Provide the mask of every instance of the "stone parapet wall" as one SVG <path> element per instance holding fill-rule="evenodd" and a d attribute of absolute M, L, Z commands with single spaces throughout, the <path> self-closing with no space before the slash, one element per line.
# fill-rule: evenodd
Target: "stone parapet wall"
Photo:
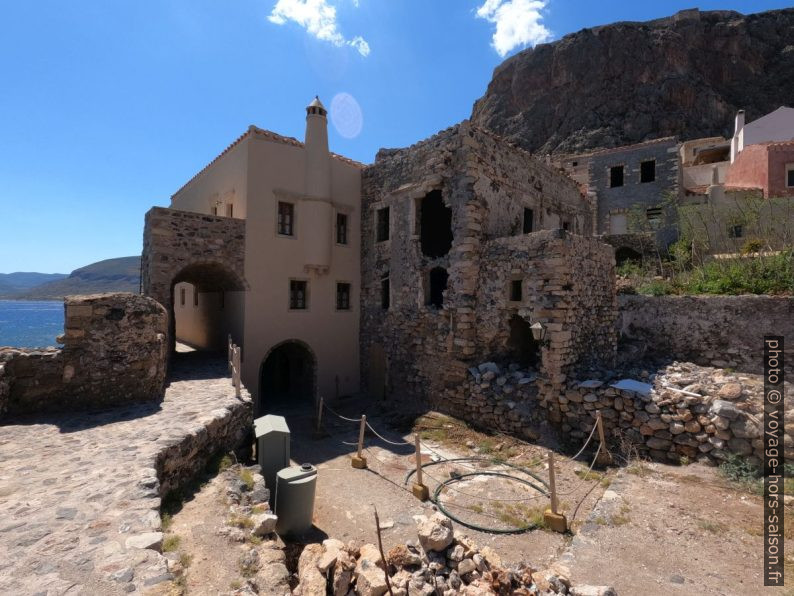
<path fill-rule="evenodd" d="M 65 299 L 65 333 L 61 338 L 64 348 L 39 350 L 0 348 L 0 412 L 15 415 L 37 412 L 93 408 L 156 399 L 162 396 L 166 366 L 166 315 L 164 309 L 153 300 L 133 294 L 120 293 L 82 296 L 70 296 Z"/>
<path fill-rule="evenodd" d="M 619 309 L 619 332 L 622 337 L 643 342 L 646 354 L 654 357 L 689 361 L 703 365 L 723 367 L 759 374 L 763 372 L 763 336 L 768 335 L 781 335 L 785 337 L 785 371 L 792 379 L 794 372 L 794 297 L 744 295 L 740 296 L 658 296 L 621 295 L 618 299 Z"/>
<path fill-rule="evenodd" d="M 562 431 L 576 443 L 587 437 L 594 425 L 597 411 L 601 412 L 608 441 L 619 448 L 633 445 L 639 455 L 662 461 L 701 460 L 714 463 L 724 461 L 730 453 L 751 457 L 760 463 L 763 453 L 762 429 L 763 413 L 763 384 L 760 378 L 737 375 L 718 369 L 699 367 L 690 363 L 674 363 L 654 374 L 650 383 L 592 379 L 570 382 L 561 398 L 563 417 Z M 787 458 L 794 455 L 794 408 L 789 408 L 786 414 L 785 449 Z"/>
<path fill-rule="evenodd" d="M 155 457 L 155 468 L 159 482 L 159 495 L 164 498 L 169 492 L 183 487 L 199 476 L 213 457 L 218 454 L 233 451 L 245 446 L 244 441 L 250 435 L 253 424 L 253 408 L 250 394 L 243 386 L 240 398 L 234 403 L 212 411 L 205 417 L 197 421 L 194 427 L 187 430 L 173 442 L 162 449 Z"/>

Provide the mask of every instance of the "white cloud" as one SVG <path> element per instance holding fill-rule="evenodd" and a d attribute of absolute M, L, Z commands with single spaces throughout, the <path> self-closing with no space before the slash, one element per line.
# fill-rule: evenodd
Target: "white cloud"
<path fill-rule="evenodd" d="M 370 46 L 361 36 L 357 36 L 350 40 L 346 39 L 338 29 L 336 18 L 336 8 L 329 4 L 327 0 L 278 0 L 268 18 L 273 24 L 282 25 L 289 21 L 293 21 L 306 29 L 308 33 L 321 40 L 329 42 L 337 46 L 350 46 L 357 50 L 362 56 L 368 56 L 370 52 Z M 353 3 L 358 7 L 358 2 Z"/>
<path fill-rule="evenodd" d="M 546 6 L 546 0 L 485 0 L 476 13 L 477 17 L 483 18 L 496 25 L 492 40 L 492 45 L 499 55 L 503 57 L 513 49 L 517 47 L 541 43 L 551 38 L 551 31 L 541 23 L 543 16 L 541 12 Z"/>

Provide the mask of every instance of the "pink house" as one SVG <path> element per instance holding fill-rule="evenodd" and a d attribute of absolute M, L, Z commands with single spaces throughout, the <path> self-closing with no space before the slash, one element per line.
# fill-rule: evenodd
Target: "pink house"
<path fill-rule="evenodd" d="M 754 188 L 762 190 L 764 198 L 787 196 L 794 196 L 794 140 L 783 142 L 767 142 L 747 146 L 736 156 L 734 161 L 728 168 L 725 181 L 726 190 L 733 188 Z"/>

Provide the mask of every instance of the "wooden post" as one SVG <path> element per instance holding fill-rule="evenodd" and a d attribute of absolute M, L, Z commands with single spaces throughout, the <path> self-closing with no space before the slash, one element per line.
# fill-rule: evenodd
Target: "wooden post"
<path fill-rule="evenodd" d="M 558 504 L 556 490 L 556 475 L 554 463 L 554 452 L 550 449 L 548 455 L 549 477 L 549 483 L 551 506 L 552 513 L 557 514 Z"/>
<path fill-rule="evenodd" d="M 363 454 L 363 445 L 366 426 L 366 415 L 362 415 L 360 423 L 359 438 L 357 448 L 357 454 L 352 459 L 352 467 L 359 469 L 365 469 L 367 466 L 367 461 Z"/>
<path fill-rule="evenodd" d="M 564 533 L 567 529 L 567 520 L 565 516 L 558 512 L 558 502 L 556 490 L 556 474 L 554 460 L 554 452 L 549 449 L 548 456 L 550 504 L 550 508 L 544 512 L 544 521 L 547 527 L 555 532 Z"/>
<path fill-rule="evenodd" d="M 412 487 L 412 492 L 416 498 L 422 501 L 428 500 L 429 496 L 429 489 L 423 482 L 420 437 L 418 433 L 415 436 L 415 450 L 416 472 L 416 480 Z"/>
<path fill-rule="evenodd" d="M 606 447 L 605 434 L 603 424 L 603 419 L 600 410 L 596 410 L 596 424 L 598 429 L 599 441 L 599 450 L 595 460 L 601 465 L 606 465 L 611 463 L 611 457 Z"/>

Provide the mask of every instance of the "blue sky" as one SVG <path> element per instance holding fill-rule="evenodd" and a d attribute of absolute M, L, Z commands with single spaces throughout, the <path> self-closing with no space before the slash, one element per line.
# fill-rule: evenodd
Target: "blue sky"
<path fill-rule="evenodd" d="M 65 272 L 98 260 L 141 253 L 143 215 L 153 205 L 167 206 L 171 194 L 252 124 L 302 139 L 305 105 L 317 93 L 331 110 L 330 143 L 333 151 L 370 163 L 379 147 L 407 146 L 469 116 L 473 102 L 484 93 L 495 65 L 525 47 L 587 27 L 622 20 L 648 20 L 693 6 L 692 1 L 632 2 L 621 0 L 261 0 L 5 0 L 0 9 L 0 272 L 24 271 Z M 699 1 L 699 9 L 732 9 L 746 13 L 786 7 L 787 1 Z"/>

